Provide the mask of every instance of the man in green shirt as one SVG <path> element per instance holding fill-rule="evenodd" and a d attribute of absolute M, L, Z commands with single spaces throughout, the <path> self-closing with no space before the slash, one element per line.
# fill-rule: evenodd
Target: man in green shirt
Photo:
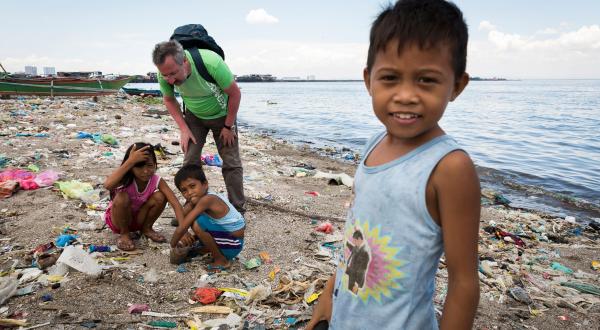
<path fill-rule="evenodd" d="M 217 146 L 218 152 L 223 161 L 222 172 L 228 194 L 228 199 L 238 211 L 244 212 L 245 197 L 243 190 L 243 171 L 240 157 L 237 133 L 236 119 L 241 97 L 241 93 L 230 70 L 221 57 L 213 51 L 205 49 L 200 49 L 200 55 L 208 72 L 215 80 L 216 84 L 206 81 L 197 70 L 193 59 L 188 50 L 184 50 L 182 46 L 175 40 L 158 43 L 155 47 L 153 53 L 153 61 L 159 71 L 158 79 L 166 108 L 180 129 L 181 146 L 185 156 L 183 165 L 194 164 L 201 165 L 201 153 L 209 131 L 211 131 Z M 175 95 L 175 91 L 179 92 L 183 100 L 184 106 L 183 113 Z"/>

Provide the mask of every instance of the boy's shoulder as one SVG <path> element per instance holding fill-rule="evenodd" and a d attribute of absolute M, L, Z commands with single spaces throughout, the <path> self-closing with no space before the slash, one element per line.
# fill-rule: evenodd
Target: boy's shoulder
<path fill-rule="evenodd" d="M 438 164 L 437 168 L 442 172 L 449 174 L 456 172 L 461 172 L 469 168 L 473 168 L 474 164 L 472 160 L 468 154 L 464 150 L 460 149 L 457 149 L 450 152 L 442 158 Z"/>
<path fill-rule="evenodd" d="M 457 149 L 450 152 L 441 159 L 432 173 L 432 183 L 439 188 L 444 188 L 452 190 L 460 190 L 462 185 L 467 184 L 473 180 L 478 180 L 478 178 L 474 163 L 468 154 L 463 150 Z"/>
<path fill-rule="evenodd" d="M 223 197 L 220 194 L 212 192 L 208 192 L 200 199 L 203 200 L 204 200 L 208 202 L 212 205 L 215 205 L 226 204 Z"/>

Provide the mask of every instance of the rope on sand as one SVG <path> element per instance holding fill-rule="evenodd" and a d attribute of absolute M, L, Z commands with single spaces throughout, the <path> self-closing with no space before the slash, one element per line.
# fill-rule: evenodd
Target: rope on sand
<path fill-rule="evenodd" d="M 347 219 L 337 217 L 317 215 L 313 214 L 310 214 L 300 211 L 288 209 L 271 203 L 267 203 L 257 200 L 253 198 L 247 198 L 247 202 L 251 204 L 260 206 L 273 209 L 282 212 L 291 213 L 296 215 L 313 219 L 322 220 L 326 220 L 338 222 L 345 222 Z"/>

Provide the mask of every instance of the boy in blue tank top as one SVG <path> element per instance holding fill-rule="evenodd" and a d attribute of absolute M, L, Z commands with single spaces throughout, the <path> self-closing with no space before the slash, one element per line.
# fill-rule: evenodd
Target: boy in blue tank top
<path fill-rule="evenodd" d="M 400 0 L 395 5 L 384 10 L 373 23 L 364 80 L 371 98 L 374 113 L 386 129 L 367 142 L 363 159 L 356 172 L 354 188 L 354 198 L 345 227 L 345 241 L 336 272 L 326 285 L 306 329 L 322 328 L 328 322 L 331 329 L 471 329 L 479 299 L 477 247 L 480 212 L 480 190 L 478 176 L 470 158 L 450 136 L 438 125 L 448 103 L 456 99 L 466 86 L 470 77 L 465 73 L 468 32 L 460 10 L 454 4 L 441 0 Z M 445 256 L 448 273 L 448 290 L 439 325 L 433 304 L 435 276 L 442 252 Z"/>
<path fill-rule="evenodd" d="M 243 216 L 233 206 L 229 201 L 217 194 L 208 191 L 208 182 L 202 168 L 197 165 L 185 165 L 177 172 L 174 179 L 175 184 L 182 194 L 186 201 L 183 211 L 185 217 L 177 226 L 171 240 L 171 263 L 181 263 L 186 255 L 179 255 L 182 251 L 186 252 L 197 238 L 203 247 L 199 252 L 203 253 L 211 253 L 214 261 L 208 266 L 208 270 L 223 270 L 231 267 L 231 260 L 241 252 L 244 241 L 245 221 Z M 191 226 L 193 234 L 188 232 Z"/>

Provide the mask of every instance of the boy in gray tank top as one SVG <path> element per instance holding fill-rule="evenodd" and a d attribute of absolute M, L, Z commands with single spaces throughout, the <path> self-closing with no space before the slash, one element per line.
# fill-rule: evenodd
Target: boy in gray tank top
<path fill-rule="evenodd" d="M 441 0 L 401 0 L 381 13 L 371 27 L 369 51 L 364 76 L 365 85 L 372 99 L 373 112 L 386 128 L 367 143 L 362 161 L 357 169 L 354 187 L 354 198 L 345 227 L 343 248 L 336 273 L 329 279 L 306 329 L 320 328 L 327 321 L 331 329 L 468 329 L 472 326 L 479 299 L 477 247 L 480 212 L 480 190 L 478 177 L 472 160 L 449 135 L 438 125 L 448 103 L 456 99 L 467 85 L 469 78 L 465 71 L 468 32 L 460 10 L 454 4 Z M 435 276 L 442 253 L 444 253 L 448 270 L 448 286 L 447 295 L 439 325 L 433 304 Z"/>

